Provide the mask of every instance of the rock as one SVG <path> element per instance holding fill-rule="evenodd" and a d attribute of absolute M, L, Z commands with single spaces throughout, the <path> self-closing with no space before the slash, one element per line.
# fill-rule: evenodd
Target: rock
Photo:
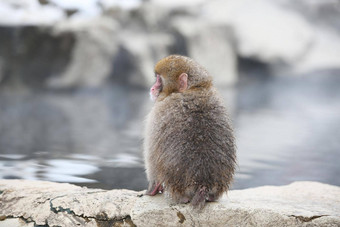
<path fill-rule="evenodd" d="M 208 23 L 202 20 L 198 20 L 194 18 L 182 17 L 173 20 L 172 23 L 174 36 L 177 36 L 177 40 L 181 40 L 183 47 L 179 46 L 177 47 L 184 52 L 182 54 L 190 56 L 206 68 L 213 77 L 214 79 L 214 83 L 220 86 L 235 84 L 237 80 L 237 61 L 235 52 L 232 46 L 232 34 L 228 26 Z"/>
<path fill-rule="evenodd" d="M 307 52 L 305 53 L 304 57 L 300 59 L 294 67 L 294 70 L 298 73 L 303 73 L 311 71 L 330 69 L 336 69 L 340 67 L 340 60 L 339 56 L 340 50 L 340 6 L 338 0 L 318 1 L 311 1 L 305 0 L 297 1 L 291 0 L 284 3 L 288 6 L 288 7 L 303 16 L 313 28 L 313 37 L 314 41 Z"/>
<path fill-rule="evenodd" d="M 174 205 L 163 195 L 158 195 L 154 197 L 144 196 L 139 192 L 128 190 L 111 190 L 89 189 L 72 185 L 48 182 L 19 180 L 0 180 L 0 226 L 8 226 L 12 225 L 21 226 L 46 225 L 51 226 L 164 226 L 303 226 L 340 226 L 340 187 L 314 182 L 296 182 L 286 186 L 266 186 L 242 190 L 233 190 L 229 192 L 228 196 L 224 195 L 220 201 L 208 204 L 201 212 L 194 210 L 188 205 Z"/>
<path fill-rule="evenodd" d="M 58 34 L 66 32 L 72 33 L 75 35 L 76 39 L 75 47 L 71 50 L 71 60 L 62 75 L 57 75 L 49 80 L 47 84 L 50 87 L 59 88 L 83 86 L 88 87 L 96 87 L 104 84 L 110 76 L 113 66 L 112 62 L 118 50 L 116 37 L 118 32 L 117 30 L 118 24 L 113 20 L 106 17 L 101 17 L 90 21 L 74 20 L 73 23 L 67 22 L 59 24 L 54 28 L 54 33 Z"/>
<path fill-rule="evenodd" d="M 160 2 L 143 2 L 139 8 L 116 9 L 114 2 L 104 1 L 98 1 L 102 8 L 103 14 L 99 13 L 97 7 L 93 7 L 93 13 L 88 6 L 53 0 L 37 2 L 30 0 L 25 4 L 18 0 L 14 0 L 11 2 L 24 12 L 31 10 L 37 10 L 48 7 L 64 12 L 66 10 L 78 10 L 73 15 L 61 17 L 42 26 L 38 21 L 44 18 L 37 18 L 37 22 L 23 31 L 18 25 L 25 24 L 19 20 L 15 22 L 0 19 L 0 23 L 12 26 L 0 27 L 6 34 L 1 37 L 0 52 L 0 80 L 2 86 L 21 86 L 30 88 L 65 89 L 77 87 L 100 87 L 108 82 L 128 84 L 133 86 L 148 87 L 154 81 L 153 68 L 155 63 L 162 58 L 172 53 L 189 55 L 205 66 L 215 77 L 215 83 L 222 85 L 234 83 L 236 79 L 236 60 L 231 46 L 228 27 L 218 26 L 199 20 L 195 23 L 195 18 L 199 17 L 201 6 L 205 0 L 184 1 L 172 2 L 170 8 Z M 15 7 L 6 2 L 7 12 L 15 13 Z M 89 6 L 93 6 L 95 1 L 89 1 Z M 214 37 L 209 37 L 209 33 L 214 33 Z M 29 35 L 26 30 L 33 31 Z M 70 41 L 64 40 L 66 35 Z M 190 26 L 193 22 L 197 26 Z M 14 20 L 12 15 L 9 19 Z"/>
<path fill-rule="evenodd" d="M 126 83 L 130 85 L 142 87 L 148 87 L 155 81 L 154 70 L 154 66 L 156 62 L 168 54 L 168 50 L 175 40 L 170 35 L 163 33 L 150 33 L 136 32 L 134 33 L 127 31 L 120 33 L 119 50 L 114 60 L 113 67 L 113 71 L 111 76 L 112 80 Z"/>
<path fill-rule="evenodd" d="M 155 0 L 157 1 L 151 0 L 153 1 L 148 1 L 142 4 L 140 8 L 136 12 L 136 16 L 135 20 L 139 20 L 143 22 L 144 26 L 151 31 L 163 31 L 167 32 L 171 26 L 172 20 L 179 16 L 191 16 L 195 18 L 199 19 L 201 11 L 201 3 L 206 0 L 173 1 L 163 1 Z"/>
<path fill-rule="evenodd" d="M 70 61 L 71 56 L 70 52 L 73 48 L 75 44 L 75 37 L 73 33 L 69 32 L 61 32 L 57 34 L 53 34 L 51 27 L 23 26 L 12 27 L 10 26 L 0 27 L 0 71 L 1 84 L 10 84 L 16 86 L 24 86 L 40 87 L 45 86 L 47 80 L 53 75 L 62 74 L 64 69 L 66 68 Z"/>
<path fill-rule="evenodd" d="M 213 23 L 229 25 L 235 36 L 236 53 L 243 58 L 253 59 L 268 64 L 273 70 L 273 74 L 298 74 L 330 68 L 338 68 L 340 64 L 340 58 L 337 56 L 340 51 L 340 36 L 339 31 L 340 23 L 339 16 L 340 8 L 337 0 L 321 1 L 279 1 L 261 0 L 257 1 L 245 0 L 209 1 L 203 9 L 202 17 Z"/>
<path fill-rule="evenodd" d="M 205 10 L 205 16 L 218 23 L 224 23 L 230 25 L 235 33 L 235 38 L 238 52 L 241 56 L 255 58 L 265 62 L 272 63 L 281 62 L 290 63 L 302 56 L 313 40 L 312 37 L 312 29 L 302 16 L 295 12 L 283 9 L 280 5 L 272 1 L 262 0 L 256 2 L 249 0 L 229 0 L 227 1 L 217 1 L 211 2 Z"/>
<path fill-rule="evenodd" d="M 73 226 L 80 225 L 95 226 L 99 223 L 103 222 L 112 223 L 118 223 L 127 218 L 138 192 L 126 190 L 118 190 L 106 191 L 98 189 L 91 189 L 83 188 L 69 184 L 62 184 L 46 182 L 20 181 L 15 180 L 13 181 L 5 181 L 0 183 L 2 203 L 0 205 L 1 209 L 0 216 L 7 216 L 8 211 L 15 219 L 24 221 L 23 225 L 32 223 L 35 225 L 64 226 Z M 12 221 L 10 218 L 0 222 L 0 226 L 7 226 L 7 220 Z M 12 198 L 17 201 L 14 203 L 2 202 Z M 12 193 L 10 191 L 18 193 L 16 198 L 11 196 Z"/>
<path fill-rule="evenodd" d="M 86 4 L 61 0 L 26 0 L 13 0 L 0 3 L 0 33 L 0 84 L 18 84 L 36 87 L 49 88 L 98 87 L 110 81 L 128 83 L 135 86 L 149 86 L 153 76 L 153 66 L 158 60 L 170 54 L 183 54 L 193 58 L 205 66 L 215 78 L 216 85 L 233 85 L 237 80 L 237 57 L 267 64 L 271 70 L 270 74 L 302 74 L 324 69 L 339 68 L 340 62 L 338 55 L 340 51 L 340 23 L 339 16 L 340 8 L 336 0 L 321 1 L 267 0 L 217 0 L 213 1 L 201 0 L 161 1 L 157 0 L 137 1 L 89 0 Z"/>
<path fill-rule="evenodd" d="M 118 50 L 117 38 L 117 23 L 110 18 L 102 17 L 88 21 L 79 20 L 74 20 L 52 26 L 41 27 L 37 26 L 11 27 L 0 27 L 1 36 L 0 39 L 0 81 L 2 85 L 19 86 L 24 86 L 38 88 L 55 88 L 90 87 L 97 87 L 106 83 L 111 74 L 114 59 Z"/>

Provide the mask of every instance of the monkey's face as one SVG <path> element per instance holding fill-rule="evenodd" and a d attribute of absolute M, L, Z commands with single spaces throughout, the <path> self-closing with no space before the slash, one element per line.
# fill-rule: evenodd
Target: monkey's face
<path fill-rule="evenodd" d="M 156 80 L 155 84 L 151 87 L 150 92 L 150 94 L 151 100 L 156 101 L 160 95 L 160 100 L 162 100 L 166 97 L 175 92 L 184 92 L 187 88 L 188 87 L 187 83 L 188 79 L 188 75 L 186 73 L 182 73 L 179 77 L 175 76 L 164 76 L 157 74 L 156 75 Z"/>
<path fill-rule="evenodd" d="M 150 93 L 150 97 L 152 101 L 155 101 L 161 92 L 163 88 L 163 86 L 162 79 L 160 75 L 156 74 L 156 81 L 152 87 L 151 86 Z"/>
<path fill-rule="evenodd" d="M 188 87 L 188 72 L 190 64 L 188 58 L 183 56 L 176 55 L 172 55 L 162 59 L 156 64 L 155 69 L 156 80 L 155 84 L 151 87 L 150 92 L 151 99 L 154 101 L 160 101 L 164 99 L 170 95 L 175 92 L 184 92 Z"/>

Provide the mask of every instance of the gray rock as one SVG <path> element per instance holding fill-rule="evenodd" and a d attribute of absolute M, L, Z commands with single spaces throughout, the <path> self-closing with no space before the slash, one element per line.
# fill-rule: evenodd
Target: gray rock
<path fill-rule="evenodd" d="M 307 1 L 281 0 L 277 1 L 265 0 L 254 1 L 248 0 L 218 0 L 216 1 L 210 1 L 203 9 L 202 17 L 214 23 L 225 24 L 230 26 L 235 35 L 235 42 L 237 54 L 244 58 L 256 59 L 258 61 L 268 64 L 272 68 L 274 73 L 281 74 L 286 74 L 290 73 L 297 74 L 306 73 L 327 68 L 338 68 L 340 65 L 340 58 L 337 56 L 340 51 L 340 37 L 339 33 L 340 19 L 339 15 L 340 9 L 338 1 L 334 0 L 324 1 Z"/>
<path fill-rule="evenodd" d="M 168 50 L 175 40 L 170 35 L 163 33 L 154 33 L 136 32 L 126 31 L 121 33 L 120 32 L 119 50 L 114 60 L 112 76 L 111 76 L 114 81 L 120 81 L 135 86 L 146 87 L 150 86 L 155 79 L 154 72 L 154 66 L 156 62 L 168 54 Z"/>
<path fill-rule="evenodd" d="M 75 47 L 71 50 L 71 60 L 62 75 L 57 75 L 49 80 L 47 84 L 49 87 L 58 88 L 81 86 L 90 87 L 95 87 L 103 84 L 109 77 L 111 73 L 113 65 L 112 62 L 118 50 L 117 45 L 117 32 L 118 24 L 110 18 L 104 17 L 100 17 L 96 19 L 88 21 L 77 21 L 61 23 L 54 27 L 54 33 L 58 34 L 66 32 L 70 32 L 75 35 L 76 39 Z"/>
<path fill-rule="evenodd" d="M 289 63 L 296 60 L 304 53 L 312 41 L 312 33 L 310 25 L 298 14 L 282 8 L 280 5 L 272 1 L 262 0 L 255 2 L 248 0 L 229 0 L 227 1 L 214 1 L 209 4 L 205 10 L 205 16 L 216 23 L 224 23 L 230 25 L 235 33 L 235 37 L 238 53 L 242 56 L 256 58 L 264 62 L 273 63 L 281 61 Z"/>
<path fill-rule="evenodd" d="M 177 40 L 182 40 L 183 44 L 182 50 L 186 50 L 184 54 L 190 56 L 206 68 L 214 78 L 214 82 L 220 86 L 230 85 L 235 83 L 237 80 L 237 61 L 235 51 L 232 46 L 232 34 L 229 27 L 225 25 L 221 25 L 207 22 L 203 20 L 199 20 L 191 17 L 179 17 L 172 21 L 173 32 Z"/>
<path fill-rule="evenodd" d="M 170 200 L 164 195 L 158 195 L 154 197 L 144 196 L 142 192 L 137 192 L 129 190 L 111 190 L 89 189 L 67 184 L 37 181 L 15 180 L 0 180 L 0 226 L 29 226 L 38 225 L 61 226 L 186 226 L 325 226 L 340 226 L 340 187 L 328 185 L 316 182 L 296 182 L 286 186 L 266 186 L 242 190 L 232 190 L 219 201 L 207 204 L 203 211 L 199 212 L 184 204 L 179 205 L 171 204 Z"/>
<path fill-rule="evenodd" d="M 294 67 L 293 70 L 304 73 L 304 72 L 308 71 L 333 68 L 340 68 L 340 60 L 339 56 L 340 48 L 340 6 L 339 1 L 335 0 L 317 1 L 310 1 L 306 0 L 296 1 L 292 0 L 286 1 L 282 0 L 281 5 L 301 15 L 309 24 L 313 30 L 313 42 L 304 56 Z"/>
<path fill-rule="evenodd" d="M 71 58 L 70 50 L 72 50 L 75 44 L 75 37 L 73 33 L 65 31 L 57 34 L 53 34 L 51 27 L 23 26 L 12 27 L 10 26 L 0 27 L 0 83 L 2 85 L 10 84 L 14 86 L 22 86 L 41 87 L 45 85 L 47 80 L 54 74 L 62 74 L 69 63 Z"/>
<path fill-rule="evenodd" d="M 153 77 L 152 69 L 156 61 L 170 54 L 181 54 L 190 56 L 205 66 L 215 78 L 216 85 L 229 85 L 237 82 L 237 57 L 254 60 L 269 65 L 274 74 L 301 74 L 328 68 L 340 68 L 340 36 L 339 32 L 340 24 L 340 8 L 337 0 L 318 1 L 300 0 L 280 0 L 276 1 L 264 0 L 221 0 L 209 1 L 205 0 L 173 1 L 166 2 L 157 0 L 145 1 L 139 4 L 136 0 L 132 7 L 115 6 L 116 3 L 100 0 L 91 2 L 91 8 L 77 3 L 61 4 L 50 1 L 28 1 L 13 0 L 0 3 L 0 15 L 6 15 L 0 18 L 0 85 L 19 85 L 48 88 L 95 87 L 101 86 L 109 81 L 126 83 L 137 86 L 149 86 Z M 71 15 L 65 11 L 69 10 L 76 12 Z"/>
<path fill-rule="evenodd" d="M 134 20 L 141 21 L 143 26 L 149 31 L 160 32 L 160 31 L 167 32 L 171 26 L 172 20 L 178 17 L 185 16 L 189 16 L 199 19 L 201 12 L 201 10 L 199 2 L 203 2 L 200 0 L 195 0 L 190 2 L 184 1 L 147 1 L 142 4 L 140 8 L 136 10 L 136 13 L 131 14 L 132 18 L 135 14 Z"/>
<path fill-rule="evenodd" d="M 90 87 L 97 87 L 102 85 L 108 81 L 111 75 L 114 59 L 118 51 L 117 34 L 117 29 L 118 25 L 113 19 L 105 17 L 101 17 L 88 21 L 77 20 L 65 21 L 52 26 L 40 27 L 41 26 L 7 27 L 0 27 L 0 85 L 32 87 L 37 88 L 55 88 Z"/>

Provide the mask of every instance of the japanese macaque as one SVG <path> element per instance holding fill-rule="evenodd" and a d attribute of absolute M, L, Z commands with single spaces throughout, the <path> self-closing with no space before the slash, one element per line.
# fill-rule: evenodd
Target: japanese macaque
<path fill-rule="evenodd" d="M 236 165 L 236 152 L 233 132 L 230 126 L 226 110 L 212 83 L 212 78 L 206 70 L 193 60 L 187 57 L 176 55 L 171 55 L 159 61 L 155 67 L 155 73 L 156 81 L 150 90 L 151 99 L 155 101 L 154 105 L 147 118 L 144 145 L 145 165 L 149 187 L 146 194 L 152 196 L 165 191 L 175 203 L 190 203 L 195 208 L 202 209 L 207 201 L 215 201 L 225 192 L 229 189 Z"/>

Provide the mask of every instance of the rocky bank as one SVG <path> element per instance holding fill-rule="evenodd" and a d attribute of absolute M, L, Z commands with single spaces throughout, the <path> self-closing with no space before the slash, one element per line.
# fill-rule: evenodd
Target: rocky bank
<path fill-rule="evenodd" d="M 90 189 L 69 184 L 56 183 L 39 181 L 15 180 L 0 180 L 0 226 L 277 226 L 340 226 L 340 187 L 314 182 L 297 182 L 284 186 L 266 186 L 241 190 L 232 190 L 218 202 L 208 203 L 202 212 L 195 211 L 188 205 L 173 205 L 163 194 L 153 197 L 143 196 L 143 192 L 139 192 L 128 190 L 112 190 Z"/>
<path fill-rule="evenodd" d="M 157 0 L 131 1 L 90 0 L 85 4 L 59 0 L 12 0 L 0 2 L 0 41 L 0 85 L 8 85 L 49 88 L 97 87 L 111 81 L 142 87 L 148 86 L 153 80 L 153 64 L 168 54 L 181 54 L 190 56 L 205 66 L 214 77 L 217 85 L 231 85 L 238 81 L 238 68 L 242 61 L 249 61 L 264 65 L 270 69 L 270 75 L 298 75 L 320 70 L 340 68 L 340 53 L 340 3 L 336 0 L 315 1 L 305 0 L 280 0 L 276 1 L 266 0 L 199 0 L 163 1 Z M 126 7 L 119 7 L 112 2 L 130 2 L 134 6 Z"/>

